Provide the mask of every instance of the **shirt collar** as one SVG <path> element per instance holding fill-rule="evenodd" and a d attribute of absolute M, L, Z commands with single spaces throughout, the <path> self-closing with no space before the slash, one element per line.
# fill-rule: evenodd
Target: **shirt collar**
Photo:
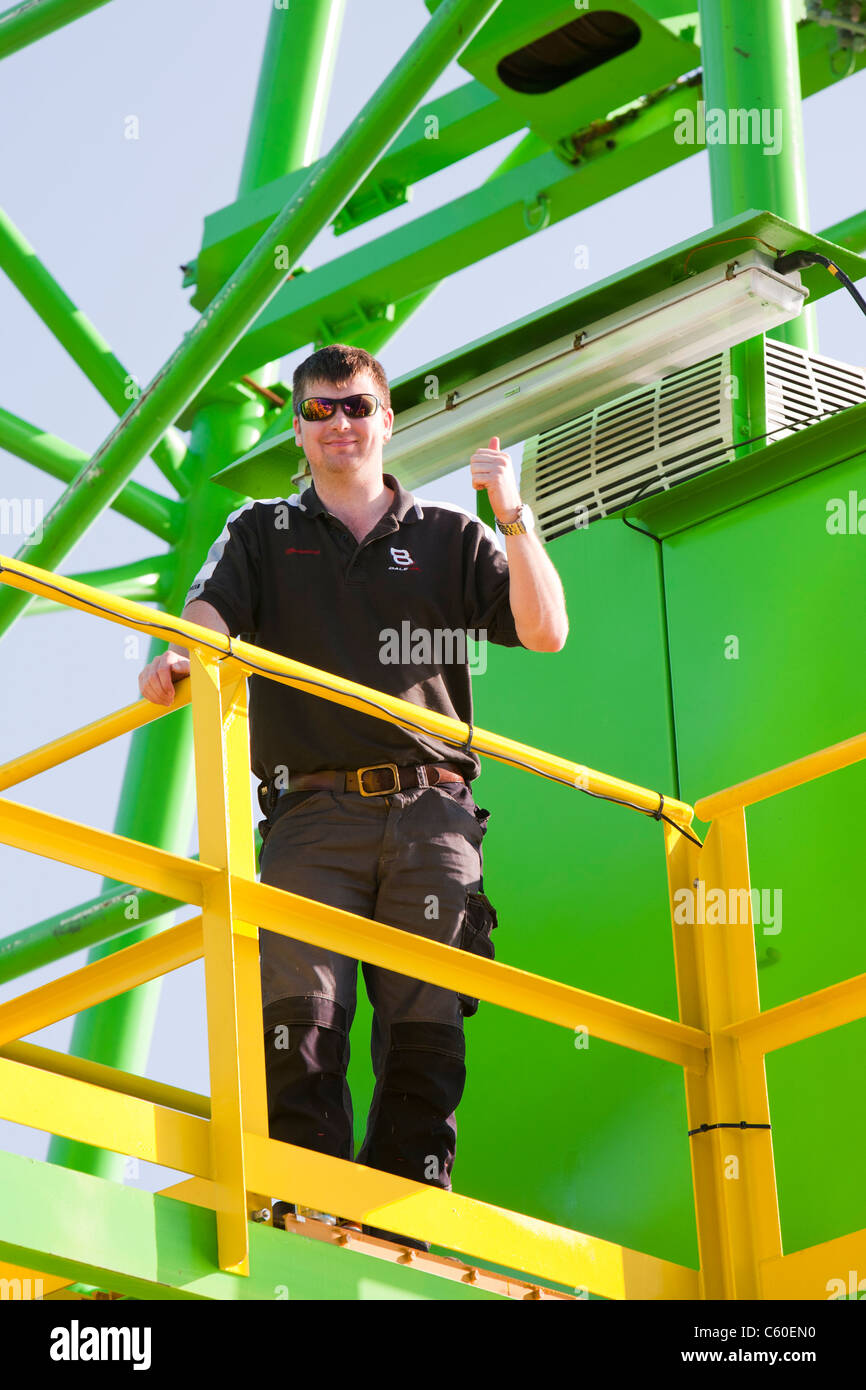
<path fill-rule="evenodd" d="M 413 522 L 423 517 L 423 511 L 412 493 L 403 487 L 395 476 L 388 473 L 383 473 L 383 483 L 393 490 L 395 495 L 385 515 L 394 515 L 398 522 Z M 299 505 L 306 514 L 313 516 L 327 513 L 327 509 L 315 489 L 315 484 L 311 483 L 300 496 Z"/>

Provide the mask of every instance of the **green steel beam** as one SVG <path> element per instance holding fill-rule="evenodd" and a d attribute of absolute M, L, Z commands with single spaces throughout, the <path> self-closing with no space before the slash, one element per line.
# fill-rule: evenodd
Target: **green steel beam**
<path fill-rule="evenodd" d="M 822 231 L 821 236 L 828 240 L 857 253 L 866 252 L 866 210 L 848 218 Z"/>
<path fill-rule="evenodd" d="M 698 101 L 705 99 L 698 73 L 650 95 L 608 120 L 599 121 L 575 136 L 574 190 L 567 190 L 567 215 L 590 206 L 698 152 L 704 146 L 679 142 L 674 137 L 688 116 L 695 122 Z M 267 310 L 268 321 L 280 323 L 274 335 L 284 353 L 308 342 L 333 341 L 342 334 L 353 334 L 353 341 L 370 349 L 366 336 L 399 312 L 400 300 L 409 293 L 402 279 L 381 279 L 376 293 L 370 296 L 368 276 L 387 262 L 376 240 L 352 253 L 350 274 L 343 256 L 298 277 L 281 291 Z M 230 273 L 232 259 L 244 253 L 258 230 L 265 206 L 236 205 L 213 215 L 213 226 L 205 232 L 215 258 L 214 279 Z M 798 29 L 800 84 L 805 98 L 842 79 L 832 73 L 827 62 L 828 36 L 817 25 L 807 24 Z M 458 198 L 449 208 L 465 225 L 464 242 L 475 250 L 471 256 L 442 257 L 430 283 L 511 243 L 485 215 L 475 225 Z M 246 335 L 229 360 L 238 375 L 248 370 L 271 351 L 267 343 L 248 343 Z M 560 194 L 568 182 L 568 167 L 553 155 L 555 165 L 537 165 L 536 191 L 549 191 L 544 178 L 550 168 Z M 373 172 L 369 182 L 385 181 L 387 158 Z M 428 255 L 427 238 L 418 238 L 418 254 Z M 856 55 L 855 69 L 866 67 L 866 52 Z M 521 218 L 516 227 L 516 241 L 526 234 Z M 227 362 L 214 379 L 231 372 Z M 258 320 L 252 333 L 258 336 L 264 319 Z M 432 171 L 419 163 L 419 177 Z M 479 204 L 478 192 L 466 196 Z M 557 219 L 551 208 L 551 223 Z"/>
<path fill-rule="evenodd" d="M 346 0 L 292 0 L 291 6 L 272 8 L 239 187 L 239 196 L 311 164 L 317 159 Z M 285 197 L 275 210 L 275 215 L 286 201 Z"/>
<path fill-rule="evenodd" d="M 41 263 L 35 251 L 4 211 L 0 208 L 0 267 L 31 306 L 49 330 L 116 413 L 123 415 L 139 388 L 134 378 L 113 354 L 109 345 Z M 179 471 L 187 447 L 175 429 L 169 429 L 152 451 L 153 460 L 175 489 L 182 492 L 186 486 L 183 474 Z"/>
<path fill-rule="evenodd" d="M 139 462 L 209 378 L 245 330 L 269 303 L 308 245 L 346 201 L 412 113 L 420 91 L 426 90 L 467 44 L 478 27 L 497 7 L 501 0 L 445 0 L 423 31 L 334 147 L 324 166 L 314 173 L 284 209 L 165 364 L 133 404 L 46 518 L 41 542 L 27 549 L 27 561 L 53 570 L 121 488 Z M 28 605 L 27 593 L 11 589 L 0 595 L 0 635 Z M 259 357 L 259 364 L 278 355 L 272 352 Z"/>
<path fill-rule="evenodd" d="M 607 170 L 603 161 L 589 162 L 576 172 L 551 153 L 547 153 L 396 229 L 300 277 L 278 293 L 213 376 L 214 384 L 247 372 L 258 362 L 272 356 L 278 343 L 285 354 L 308 342 L 346 341 L 387 312 L 388 306 L 430 288 L 449 276 L 506 247 L 540 234 L 542 227 L 557 224 L 607 195 Z M 643 141 L 642 177 L 669 163 L 665 137 Z M 537 197 L 541 192 L 546 200 L 546 212 Z M 684 104 L 682 95 L 673 99 Z"/>
<path fill-rule="evenodd" d="M 349 230 L 408 200 L 410 186 L 520 130 L 522 121 L 476 82 L 470 82 L 432 102 L 430 111 L 420 107 L 380 161 L 332 221 L 336 235 Z M 184 286 L 197 286 L 190 303 L 202 311 L 311 171 L 298 170 L 262 187 L 239 196 L 233 203 L 205 217 L 202 247 L 196 259 L 190 262 Z M 437 116 L 437 139 L 428 138 L 428 114 Z"/>
<path fill-rule="evenodd" d="M 0 984 L 113 938 L 124 937 L 115 943 L 115 950 L 133 943 L 132 932 L 155 919 L 187 906 L 179 900 L 129 884 L 107 889 L 91 899 L 0 939 Z M 258 829 L 254 828 L 254 841 L 257 865 L 262 843 Z M 189 856 L 197 861 L 198 853 Z M 83 582 L 91 582 L 82 575 Z"/>
<path fill-rule="evenodd" d="M 68 578 L 102 589 L 106 594 L 161 605 L 165 595 L 173 586 L 174 565 L 171 553 L 153 556 L 120 565 L 70 574 Z M 38 596 L 27 610 L 25 616 L 58 612 L 58 604 L 48 596 Z"/>
<path fill-rule="evenodd" d="M 714 220 L 723 221 L 750 208 L 763 207 L 799 227 L 809 227 L 797 30 L 791 0 L 773 0 L 773 4 L 756 4 L 754 0 L 699 0 L 706 113 L 724 112 L 725 134 L 729 137 L 728 114 L 732 112 L 757 112 L 761 139 L 747 123 L 749 139 L 726 139 L 707 144 Z M 773 330 L 770 336 L 813 352 L 818 349 L 813 316 L 807 308 L 799 319 Z M 770 141 L 763 138 L 765 117 L 769 135 L 781 143 L 775 154 L 768 152 Z"/>
<path fill-rule="evenodd" d="M 278 347 L 285 353 L 309 342 L 344 341 L 379 320 L 405 297 L 422 293 L 449 275 L 538 232 L 530 229 L 541 220 L 536 201 L 539 192 L 547 198 L 545 227 L 559 222 L 619 191 L 625 162 L 631 184 L 693 154 L 694 147 L 672 141 L 676 113 L 696 110 L 701 88 L 683 83 L 643 108 L 639 120 L 625 121 L 616 131 L 614 151 L 608 150 L 604 132 L 583 149 L 583 163 L 571 170 L 553 153 L 544 154 L 433 211 L 299 277 L 282 289 L 214 375 L 214 382 L 248 371 Z"/>
<path fill-rule="evenodd" d="M 6 57 L 78 18 L 104 5 L 108 0 L 24 0 L 0 15 L 0 58 Z"/>
<path fill-rule="evenodd" d="M 0 408 L 0 447 L 56 478 L 67 483 L 76 476 L 89 459 L 89 455 L 67 442 Z M 111 501 L 110 506 L 119 513 L 167 542 L 171 542 L 183 526 L 181 504 L 133 481 L 128 481 Z"/>
<path fill-rule="evenodd" d="M 91 946 L 130 931 L 130 923 L 145 923 L 182 905 L 166 896 L 147 891 L 137 886 L 127 885 L 105 890 L 95 897 L 0 939 L 0 983 L 4 983 Z"/>
<path fill-rule="evenodd" d="M 362 1253 L 250 1222 L 250 1276 L 226 1273 L 219 1269 L 215 1212 L 200 1207 L 15 1154 L 0 1152 L 0 1259 L 142 1300 L 197 1299 L 274 1301 L 465 1300 L 501 1300 L 503 1296 Z"/>

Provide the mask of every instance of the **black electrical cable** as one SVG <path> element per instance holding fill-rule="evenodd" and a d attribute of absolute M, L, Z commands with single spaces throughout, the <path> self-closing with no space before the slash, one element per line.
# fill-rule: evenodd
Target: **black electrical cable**
<path fill-rule="evenodd" d="M 866 313 L 866 302 L 846 273 L 834 262 L 820 253 L 803 250 L 780 255 L 774 263 L 774 270 L 783 275 L 811 264 L 823 265 L 846 289 L 865 315 Z"/>
<path fill-rule="evenodd" d="M 610 801 L 654 818 L 663 820 L 700 847 L 701 843 L 668 817 L 661 814 L 662 796 L 658 812 L 649 811 L 623 799 L 595 792 L 579 787 L 571 780 L 563 778 L 511 756 L 497 759 L 535 772 L 546 778 L 599 799 Z M 372 699 L 358 696 L 360 700 L 387 715 L 388 719 L 404 729 L 430 735 L 430 731 L 425 726 L 416 724 L 412 720 L 395 721 L 391 712 Z M 96 611 L 107 614 L 116 620 L 118 615 L 112 610 L 89 599 L 74 595 L 60 586 L 40 579 L 41 587 L 74 597 Z M 469 749 L 475 726 L 470 722 L 468 739 L 463 741 L 451 735 L 439 735 L 440 740 L 460 749 Z M 168 633 L 188 644 L 189 638 L 186 634 L 168 624 L 150 621 L 147 626 Z M 229 651 L 209 641 L 196 639 L 196 644 L 207 647 L 219 653 L 222 658 L 235 656 L 231 637 L 227 636 Z M 280 674 L 244 658 L 243 664 L 271 678 Z M 306 686 L 331 689 L 328 684 L 308 678 L 292 678 L 303 683 L 299 688 Z M 0 564 L 0 573 L 5 571 L 23 578 L 29 577 L 9 566 Z"/>
<path fill-rule="evenodd" d="M 688 1131 L 689 1137 L 715 1129 L 722 1128 L 732 1128 L 745 1129 L 749 1128 L 770 1130 L 772 1125 L 761 1123 L 752 1123 L 744 1121 L 738 1122 L 722 1122 L 714 1124 L 701 1124 L 698 1128 Z"/>

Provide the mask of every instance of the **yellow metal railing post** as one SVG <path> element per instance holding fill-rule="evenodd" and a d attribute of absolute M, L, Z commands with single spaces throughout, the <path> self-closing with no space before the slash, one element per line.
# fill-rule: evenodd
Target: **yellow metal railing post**
<path fill-rule="evenodd" d="M 233 925 L 239 1066 L 243 1132 L 269 1139 L 269 1128 L 265 1073 L 264 1034 L 258 925 L 234 919 Z M 219 662 L 221 685 L 231 705 L 232 739 L 228 765 L 231 790 L 229 835 L 232 848 L 232 872 L 256 880 L 256 871 L 250 789 L 250 759 L 246 671 L 231 660 Z M 247 1212 L 270 1208 L 270 1196 L 265 1193 L 247 1191 Z"/>
<path fill-rule="evenodd" d="M 701 1296 L 706 1299 L 762 1299 L 761 1262 L 781 1255 L 781 1240 L 764 1059 L 754 1049 L 743 1055 L 735 1039 L 723 1031 L 733 1022 L 760 1012 L 744 810 L 736 807 L 714 821 L 701 850 L 669 826 L 665 828 L 680 1020 L 708 1033 L 707 1065 L 703 1071 L 685 1069 L 686 1100 L 689 1132 L 707 1124 L 707 1131 L 690 1134 L 691 1156 L 701 1270 Z M 728 1128 L 745 1121 L 748 1128 Z"/>
<path fill-rule="evenodd" d="M 249 951 L 235 946 L 250 931 L 253 946 L 258 938 L 255 928 L 233 920 L 231 875 L 256 878 L 250 804 L 249 747 L 244 671 L 221 672 L 219 657 L 191 646 L 190 656 L 200 860 L 223 871 L 215 881 L 205 886 L 202 917 L 211 1098 L 210 1140 L 211 1176 L 215 1186 L 219 1263 L 222 1270 L 249 1275 L 249 1251 L 243 1141 L 244 1123 L 240 1056 L 249 1054 L 246 1042 L 242 1048 L 239 1023 L 239 993 L 248 998 Z M 238 958 L 243 961 L 239 984 Z"/>

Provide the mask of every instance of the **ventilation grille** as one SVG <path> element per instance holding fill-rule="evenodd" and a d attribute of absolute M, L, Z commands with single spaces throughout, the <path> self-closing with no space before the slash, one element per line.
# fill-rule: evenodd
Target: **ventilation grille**
<path fill-rule="evenodd" d="M 677 484 L 733 457 L 729 351 L 725 351 L 695 366 L 672 373 L 654 385 L 638 389 L 525 442 L 520 492 L 533 509 L 543 540 L 548 541 Z M 797 347 L 765 337 L 766 427 L 774 442 L 814 422 L 819 417 L 866 400 L 866 370 L 806 352 Z"/>
<path fill-rule="evenodd" d="M 724 393 L 729 370 L 729 354 L 725 351 L 697 365 L 673 373 L 653 385 L 639 389 L 525 442 L 521 478 L 521 493 L 533 510 L 542 537 L 546 542 L 628 505 L 631 501 L 651 495 L 731 458 L 731 403 Z"/>
<path fill-rule="evenodd" d="M 866 401 L 866 370 L 824 357 L 810 355 L 800 348 L 770 339 L 765 339 L 767 427 L 775 441 L 815 422 L 815 417 Z"/>

